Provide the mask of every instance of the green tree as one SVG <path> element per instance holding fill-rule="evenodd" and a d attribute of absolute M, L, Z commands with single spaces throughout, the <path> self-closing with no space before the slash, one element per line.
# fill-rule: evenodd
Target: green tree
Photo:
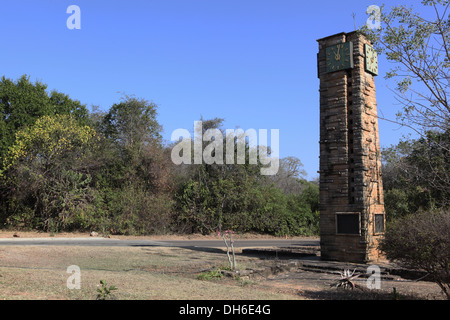
<path fill-rule="evenodd" d="M 9 190 L 4 215 L 8 216 L 8 221 L 12 223 L 16 221 L 41 227 L 45 229 L 54 231 L 63 226 L 70 225 L 77 214 L 81 214 L 90 203 L 91 195 L 89 185 L 91 181 L 91 177 L 86 169 L 89 163 L 87 159 L 97 140 L 96 132 L 90 126 L 78 124 L 74 117 L 68 115 L 42 116 L 31 126 L 24 127 L 17 132 L 14 143 L 9 149 L 3 160 L 3 168 L 0 172 L 0 177 L 4 186 Z M 13 213 L 17 213 L 13 216 L 9 216 Z"/>
<path fill-rule="evenodd" d="M 449 96 L 450 38 L 449 0 L 424 0 L 422 3 L 421 14 L 415 12 L 413 8 L 405 5 L 394 6 L 388 11 L 384 6 L 381 11 L 381 29 L 368 30 L 366 26 L 362 31 L 369 36 L 379 54 L 385 54 L 388 61 L 393 62 L 393 68 L 386 73 L 386 79 L 396 79 L 395 96 L 403 106 L 397 116 L 397 121 L 402 124 L 414 129 L 421 134 L 431 130 L 447 131 L 449 124 L 450 105 L 448 100 Z"/>
<path fill-rule="evenodd" d="M 0 159 L 2 159 L 8 151 L 9 147 L 13 145 L 15 138 L 16 132 L 25 126 L 31 126 L 39 118 L 46 115 L 51 116 L 58 114 L 71 114 L 81 123 L 85 124 L 88 119 L 88 109 L 78 101 L 70 99 L 67 95 L 54 91 L 49 94 L 47 91 L 47 85 L 39 81 L 32 83 L 26 75 L 24 75 L 16 81 L 2 77 L 0 83 Z"/>
<path fill-rule="evenodd" d="M 177 201 L 180 214 L 178 220 L 184 227 L 196 232 L 208 233 L 227 229 L 242 230 L 249 225 L 251 201 L 251 194 L 260 179 L 260 164 L 249 164 L 249 144 L 245 141 L 245 164 L 239 164 L 218 163 L 206 164 L 180 165 L 175 169 L 180 178 L 179 183 L 180 187 L 177 193 Z M 221 145 L 226 148 L 226 132 L 221 128 L 224 120 L 220 118 L 205 120 L 201 117 L 202 125 L 202 136 L 209 130 L 217 129 L 218 136 L 213 139 L 222 139 Z M 233 142 L 235 162 L 237 158 L 238 146 L 237 136 Z M 202 141 L 202 154 L 211 142 Z M 191 152 L 192 160 L 195 152 Z"/>
<path fill-rule="evenodd" d="M 130 149 L 134 148 L 138 149 L 143 147 L 145 142 L 156 140 L 160 142 L 161 138 L 160 133 L 162 129 L 156 118 L 157 114 L 157 105 L 146 100 L 125 95 L 121 102 L 113 105 L 104 117 L 104 133 L 106 137 L 125 148 Z"/>
<path fill-rule="evenodd" d="M 385 193 L 385 203 L 387 214 L 389 221 L 393 218 L 416 212 L 420 209 L 424 210 L 435 208 L 443 208 L 449 206 L 450 174 L 450 131 L 443 132 L 429 131 L 422 137 L 418 139 L 408 139 L 400 141 L 398 145 L 386 148 L 382 151 L 383 163 L 383 181 Z"/>
<path fill-rule="evenodd" d="M 393 67 L 386 72 L 385 79 L 395 82 L 392 92 L 401 105 L 396 119 L 385 119 L 413 129 L 418 135 L 419 139 L 405 139 L 397 145 L 384 150 L 383 179 L 385 194 L 385 203 L 388 219 L 405 215 L 423 209 L 448 206 L 448 192 L 450 188 L 449 165 L 448 161 L 450 149 L 449 136 L 450 107 L 448 100 L 449 96 L 450 38 L 449 0 L 422 0 L 419 10 L 407 5 L 399 5 L 389 8 L 381 7 L 381 28 L 369 30 L 366 26 L 360 30 L 369 37 L 378 53 L 385 56 Z"/>
<path fill-rule="evenodd" d="M 120 102 L 115 104 L 106 112 L 101 113 L 97 112 L 92 114 L 94 126 L 103 138 L 97 153 L 97 162 L 102 164 L 97 167 L 93 176 L 93 182 L 102 199 L 100 203 L 105 213 L 104 219 L 99 227 L 106 232 L 122 234 L 141 234 L 167 232 L 172 218 L 172 175 L 170 158 L 162 143 L 161 132 L 162 128 L 157 119 L 157 105 L 146 100 L 136 98 L 132 96 L 124 96 Z"/>
<path fill-rule="evenodd" d="M 104 135 L 106 148 L 104 150 L 109 156 L 104 159 L 108 164 L 108 168 L 104 173 L 109 175 L 109 179 L 114 182 L 115 186 L 119 187 L 125 183 L 131 184 L 139 182 L 145 184 L 147 188 L 161 187 L 157 178 L 163 179 L 167 173 L 166 166 L 157 172 L 161 166 L 162 162 L 166 162 L 166 156 L 163 149 L 161 134 L 162 128 L 156 119 L 158 106 L 143 99 L 138 99 L 132 96 L 125 96 L 120 103 L 114 104 L 104 116 L 99 126 L 99 131 Z"/>
<path fill-rule="evenodd" d="M 245 143 L 245 164 L 214 163 L 210 164 L 181 165 L 177 172 L 183 177 L 180 181 L 176 199 L 178 214 L 177 225 L 183 232 L 193 232 L 210 233 L 215 231 L 232 230 L 240 232 L 256 232 L 283 235 L 291 234 L 295 235 L 315 233 L 318 219 L 317 211 L 310 211 L 318 209 L 318 188 L 299 179 L 302 173 L 300 160 L 292 157 L 284 159 L 282 176 L 274 178 L 260 175 L 261 163 L 257 160 L 257 164 L 250 164 L 250 145 Z M 202 120 L 203 134 L 209 129 L 218 129 L 222 134 L 217 133 L 216 139 L 227 139 L 221 128 L 224 119 L 216 118 L 209 120 Z M 238 152 L 238 140 L 234 139 L 234 146 L 235 160 Z M 204 150 L 210 142 L 203 142 L 202 150 Z M 226 141 L 221 144 L 226 147 Z M 300 192 L 304 189 L 305 193 Z"/>

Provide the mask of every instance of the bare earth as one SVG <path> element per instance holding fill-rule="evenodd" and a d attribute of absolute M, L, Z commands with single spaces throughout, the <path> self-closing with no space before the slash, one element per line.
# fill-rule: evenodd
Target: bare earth
<path fill-rule="evenodd" d="M 100 280 L 106 280 L 107 284 L 117 286 L 111 297 L 122 300 L 146 299 L 159 300 L 219 300 L 228 299 L 261 300 L 318 300 L 355 299 L 444 299 L 438 286 L 434 283 L 401 279 L 382 280 L 380 290 L 367 290 L 365 278 L 357 279 L 358 288 L 353 290 L 337 289 L 329 286 L 340 278 L 339 274 L 328 272 L 322 273 L 307 271 L 297 268 L 279 271 L 274 267 L 281 263 L 289 262 L 269 257 L 244 255 L 240 250 L 236 250 L 236 258 L 239 270 L 253 270 L 251 274 L 246 273 L 234 278 L 226 276 L 207 280 L 199 280 L 199 275 L 211 273 L 211 270 L 226 269 L 228 262 L 225 250 L 206 250 L 171 247 L 80 247 L 6 246 L 0 246 L 0 299 L 15 300 L 31 299 L 36 300 L 54 300 L 65 299 L 92 300 L 96 298 Z M 188 236 L 170 235 L 164 236 L 134 237 L 112 236 L 110 238 L 121 239 L 179 240 L 188 238 L 193 240 L 202 239 L 218 239 L 217 235 L 204 236 L 200 235 Z M 67 281 L 71 274 L 67 273 L 67 266 L 78 265 L 81 271 L 81 290 L 67 288 Z M 23 238 L 49 237 L 49 233 L 25 232 L 17 232 L 16 236 Z M 60 233 L 51 236 L 58 237 L 89 237 L 88 233 Z M 259 235 L 238 235 L 236 242 L 240 239 L 271 238 Z M 0 231 L 0 238 L 12 238 L 16 232 Z"/>

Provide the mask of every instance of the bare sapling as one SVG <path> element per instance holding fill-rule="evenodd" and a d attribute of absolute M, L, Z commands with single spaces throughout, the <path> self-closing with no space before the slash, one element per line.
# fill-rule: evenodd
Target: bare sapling
<path fill-rule="evenodd" d="M 219 230 L 217 235 L 221 236 L 227 248 L 227 255 L 230 268 L 234 271 L 236 271 L 236 263 L 234 247 L 234 241 L 232 235 L 234 232 L 230 230 L 225 230 L 222 234 Z M 230 254 L 231 251 L 231 256 Z"/>

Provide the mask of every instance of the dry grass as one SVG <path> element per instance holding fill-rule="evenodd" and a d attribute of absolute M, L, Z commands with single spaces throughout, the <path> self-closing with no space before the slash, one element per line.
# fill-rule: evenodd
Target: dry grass
<path fill-rule="evenodd" d="M 147 247 L 143 248 L 101 247 L 36 247 L 31 246 L 15 247 L 0 247 L 0 299 L 79 299 L 88 300 L 96 298 L 96 291 L 100 280 L 105 280 L 109 284 L 119 288 L 114 293 L 116 299 L 227 299 L 231 297 L 235 299 L 296 299 L 295 295 L 283 294 L 256 287 L 243 286 L 236 280 L 205 281 L 197 280 L 196 276 L 206 269 L 221 265 L 226 265 L 226 256 L 220 253 L 202 252 L 179 248 Z M 69 265 L 78 265 L 81 270 L 81 289 L 67 289 L 66 282 L 70 275 L 66 271 Z M 249 258 L 240 262 L 250 265 L 256 262 Z"/>
<path fill-rule="evenodd" d="M 100 280 L 105 280 L 107 284 L 116 286 L 118 290 L 114 291 L 114 298 L 122 300 L 215 300 L 237 299 L 242 300 L 352 299 L 392 299 L 392 287 L 397 288 L 403 299 L 443 299 L 438 286 L 428 282 L 389 281 L 382 281 L 383 290 L 377 292 L 355 291 L 340 291 L 329 287 L 338 278 L 336 274 L 307 272 L 299 270 L 266 276 L 253 276 L 247 280 L 243 278 L 239 280 L 224 277 L 214 280 L 199 280 L 198 275 L 207 270 L 219 267 L 226 267 L 228 263 L 225 252 L 205 251 L 174 247 L 117 247 L 53 246 L 4 246 L 0 245 L 0 299 L 15 300 L 31 299 L 36 300 L 92 300 L 96 298 Z M 239 269 L 267 267 L 277 262 L 273 260 L 262 260 L 255 256 L 237 255 L 237 261 Z M 67 266 L 76 265 L 81 268 L 81 289 L 68 289 L 66 284 L 69 277 Z M 359 285 L 363 287 L 365 280 L 361 279 Z"/>

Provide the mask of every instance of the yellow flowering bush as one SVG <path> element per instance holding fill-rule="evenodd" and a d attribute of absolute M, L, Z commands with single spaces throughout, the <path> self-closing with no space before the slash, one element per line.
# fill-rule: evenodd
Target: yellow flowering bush
<path fill-rule="evenodd" d="M 5 184 L 9 186 L 10 190 L 14 190 L 11 205 L 20 206 L 21 203 L 33 208 L 33 214 L 27 216 L 23 214 L 13 215 L 7 219 L 23 221 L 27 224 L 35 224 L 38 220 L 38 225 L 45 229 L 54 231 L 65 225 L 71 224 L 81 214 L 86 214 L 91 205 L 93 194 L 90 188 L 91 177 L 85 169 L 89 161 L 88 157 L 95 149 L 98 136 L 93 128 L 78 124 L 76 120 L 69 115 L 56 115 L 54 116 L 44 116 L 38 119 L 33 126 L 26 127 L 17 132 L 14 144 L 9 149 L 3 161 L 0 177 Z M 88 220 L 84 218 L 83 223 Z"/>
<path fill-rule="evenodd" d="M 83 149 L 92 141 L 96 138 L 96 133 L 94 129 L 88 126 L 79 126 L 75 119 L 68 115 L 57 115 L 53 116 L 44 116 L 38 119 L 33 126 L 20 130 L 16 135 L 15 143 L 10 147 L 6 156 L 3 162 L 3 168 L 0 172 L 0 176 L 11 167 L 21 161 L 38 161 L 44 166 L 70 156 L 72 161 L 79 159 L 83 156 Z"/>

